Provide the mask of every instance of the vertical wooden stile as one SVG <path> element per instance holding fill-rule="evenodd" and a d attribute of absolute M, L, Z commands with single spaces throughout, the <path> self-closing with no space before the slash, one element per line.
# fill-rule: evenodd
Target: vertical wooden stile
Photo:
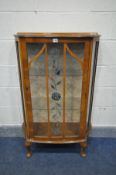
<path fill-rule="evenodd" d="M 47 100 L 47 104 L 48 118 L 48 137 L 52 136 L 51 135 L 51 131 L 50 133 L 51 128 L 50 125 L 51 127 L 50 122 L 50 110 L 49 97 L 49 78 L 48 65 L 48 56 L 47 45 L 46 43 L 45 52 L 45 71 L 46 71 L 45 75 L 46 81 L 46 92 Z"/>
<path fill-rule="evenodd" d="M 65 98 L 66 83 L 66 45 L 64 42 L 64 57 L 63 70 L 63 127 L 62 125 L 63 129 L 63 137 L 65 137 L 65 102 L 66 98 L 65 100 L 66 96 Z"/>

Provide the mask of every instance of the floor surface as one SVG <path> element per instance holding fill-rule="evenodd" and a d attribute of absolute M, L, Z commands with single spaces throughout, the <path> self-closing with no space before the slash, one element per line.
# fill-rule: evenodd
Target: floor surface
<path fill-rule="evenodd" d="M 26 158 L 25 153 L 26 151 L 24 145 L 24 139 L 22 138 L 8 138 L 10 137 L 2 138 L 1 136 L 0 141 L 0 175 L 116 175 L 116 138 L 89 138 L 88 145 L 87 153 L 87 157 L 85 158 L 80 157 L 80 147 L 78 144 L 60 145 L 53 145 L 37 144 L 33 144 L 32 148 L 33 152 L 32 158 L 28 159 Z"/>

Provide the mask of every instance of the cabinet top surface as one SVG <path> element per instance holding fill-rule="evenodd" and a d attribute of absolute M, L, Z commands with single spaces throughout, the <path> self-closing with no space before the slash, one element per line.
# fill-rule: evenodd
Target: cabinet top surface
<path fill-rule="evenodd" d="M 85 38 L 89 38 L 87 37 L 91 38 L 98 37 L 101 36 L 96 32 L 91 32 L 85 33 L 87 32 L 75 33 L 30 33 L 26 32 L 28 33 L 24 32 L 19 32 L 15 34 L 16 39 L 18 36 L 18 38 L 23 37 L 70 37 Z"/>

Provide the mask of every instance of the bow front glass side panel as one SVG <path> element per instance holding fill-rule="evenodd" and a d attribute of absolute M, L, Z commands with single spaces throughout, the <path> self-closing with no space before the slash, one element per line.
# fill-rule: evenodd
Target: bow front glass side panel
<path fill-rule="evenodd" d="M 28 60 L 29 72 L 30 88 L 31 94 L 32 114 L 33 118 L 33 130 L 34 136 L 41 137 L 45 136 L 46 137 L 78 137 L 80 128 L 81 108 L 82 83 L 83 76 L 83 72 L 84 50 L 84 43 L 69 43 L 65 44 L 61 43 L 51 43 L 47 44 L 41 43 L 27 43 Z"/>

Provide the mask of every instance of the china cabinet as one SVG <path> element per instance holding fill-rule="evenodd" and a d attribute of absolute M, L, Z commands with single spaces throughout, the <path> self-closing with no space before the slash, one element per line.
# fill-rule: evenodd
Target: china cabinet
<path fill-rule="evenodd" d="M 25 143 L 27 150 L 27 157 L 31 157 L 31 145 L 33 142 L 38 143 L 63 144 L 74 143 L 79 143 L 81 148 L 80 154 L 84 157 L 86 156 L 87 139 L 91 124 L 91 115 L 93 96 L 95 76 L 96 71 L 97 57 L 99 41 L 99 33 L 18 33 L 15 35 L 19 70 L 21 91 L 24 116 L 24 122 L 23 126 L 25 133 Z"/>

